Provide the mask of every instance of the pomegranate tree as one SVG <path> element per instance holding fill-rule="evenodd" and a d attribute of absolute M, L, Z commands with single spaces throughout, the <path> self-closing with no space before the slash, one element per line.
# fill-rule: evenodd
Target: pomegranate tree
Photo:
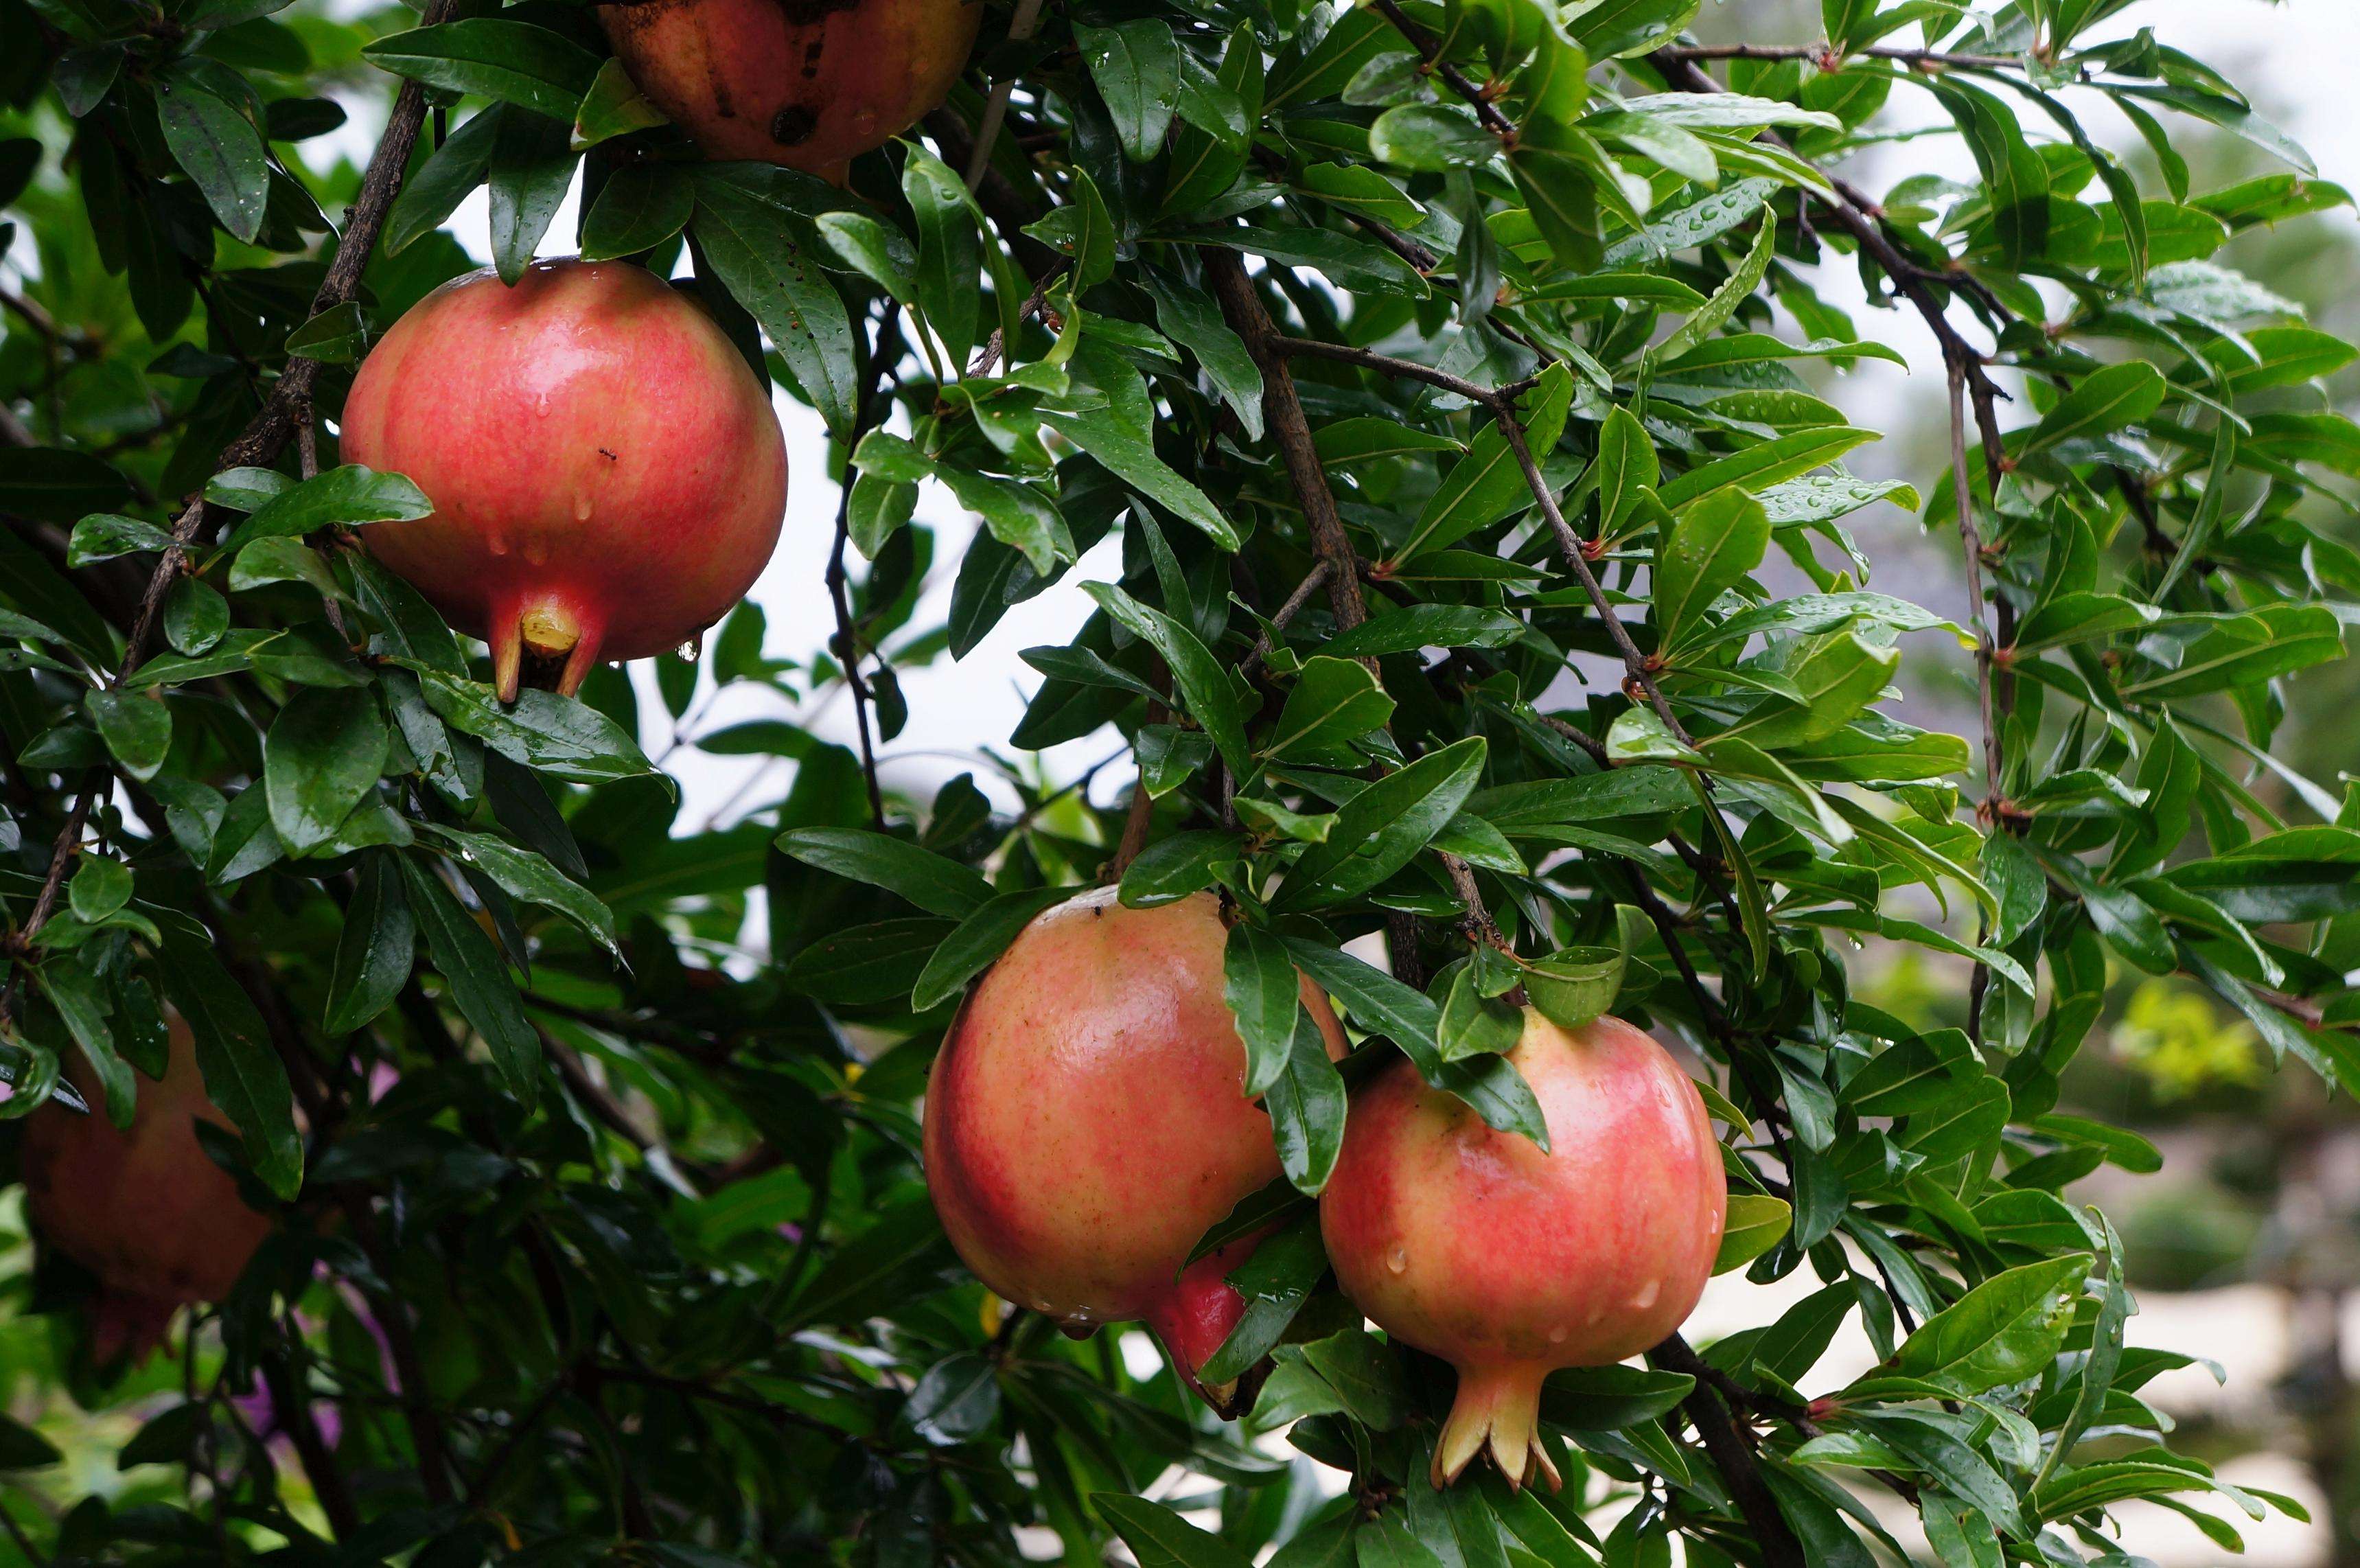
<path fill-rule="evenodd" d="M 599 15 L 616 51 L 643 93 L 694 137 L 709 158 L 769 161 L 803 170 L 841 184 L 851 159 L 884 144 L 941 104 L 968 58 L 981 14 L 980 0 L 648 0 L 600 6 Z"/>
<path fill-rule="evenodd" d="M 1727 1189 L 1719 1149 L 1696 1086 L 1653 1038 L 1611 1016 L 1568 1031 L 1527 1008 L 1519 1042 L 1510 1054 L 1542 1105 L 1553 1148 L 1487 1126 L 1465 1103 L 1426 1086 L 1406 1060 L 1373 1080 L 1353 1101 L 1339 1162 L 1321 1201 L 1322 1232 L 1341 1288 L 1393 1338 L 1449 1361 L 1459 1374 L 1456 1402 L 1437 1441 L 1431 1473 L 1437 1487 L 1448 1484 L 1484 1447 L 1513 1486 L 1541 1475 L 1554 1490 L 1560 1478 L 1536 1431 L 1541 1384 L 1552 1369 L 1614 1364 L 1663 1341 L 1692 1310 L 1710 1273 L 1722 1232 Z"/>
<path fill-rule="evenodd" d="M 1267 1113 L 1244 1092 L 1248 1057 L 1222 991 L 1226 926 L 1217 898 L 1207 893 L 1148 910 L 1124 907 L 1110 888 L 1087 893 L 1038 916 L 970 992 L 932 1070 L 923 1114 L 923 1152 L 934 1201 L 950 1238 L 972 1271 L 997 1293 L 1079 1332 L 1109 1321 L 1145 1320 L 1188 1385 L 1226 1415 L 1235 1414 L 1236 1386 L 1206 1387 L 1196 1375 L 1240 1320 L 1245 1302 L 1225 1279 L 1261 1238 L 1240 1238 L 1189 1266 L 1188 1253 L 1240 1201 L 1281 1175 Z M 1344 1034 L 1322 993 L 1304 981 L 1301 995 L 1334 1055 L 1343 1051 Z"/>
<path fill-rule="evenodd" d="M 739 600 L 770 557 L 783 518 L 787 468 L 783 440 L 765 389 L 719 328 L 695 302 L 645 269 L 619 262 L 536 262 L 512 288 L 485 271 L 446 283 L 406 313 L 366 357 L 346 401 L 341 429 L 346 459 L 409 475 L 435 504 L 432 517 L 374 525 L 363 535 L 377 559 L 421 590 L 456 627 L 490 643 L 501 697 L 513 700 L 530 659 L 536 681 L 572 696 L 597 660 L 649 657 L 690 641 Z"/>
<path fill-rule="evenodd" d="M 21 1142 L 21 1167 L 31 1228 L 42 1240 L 95 1275 L 102 1288 L 93 1310 L 93 1352 L 102 1364 L 126 1351 L 141 1354 L 161 1339 L 175 1310 L 185 1304 L 217 1300 L 227 1294 L 268 1232 L 269 1222 L 241 1201 L 235 1181 L 206 1155 L 194 1130 L 199 1119 L 227 1129 L 231 1124 L 206 1096 L 188 1024 L 170 1014 L 168 1067 L 161 1081 L 139 1083 L 136 1112 L 128 1129 L 116 1129 L 102 1112 L 85 1115 L 52 1102 L 26 1118 Z M 76 1083 L 96 1105 L 95 1084 L 78 1073 Z"/>

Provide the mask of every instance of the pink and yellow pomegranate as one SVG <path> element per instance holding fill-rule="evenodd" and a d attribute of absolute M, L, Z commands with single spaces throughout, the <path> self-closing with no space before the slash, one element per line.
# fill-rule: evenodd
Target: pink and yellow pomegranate
<path fill-rule="evenodd" d="M 710 159 L 771 161 L 842 184 L 851 159 L 888 142 L 943 103 L 967 60 L 982 13 L 980 0 L 641 0 L 599 6 L 599 16 L 619 59 L 645 96 L 694 137 Z"/>
<path fill-rule="evenodd" d="M 1322 1233 L 1342 1290 L 1393 1338 L 1451 1362 L 1459 1375 L 1455 1404 L 1436 1446 L 1433 1484 L 1447 1486 L 1485 1448 L 1513 1486 L 1541 1475 L 1554 1490 L 1560 1478 L 1537 1433 L 1541 1385 L 1553 1369 L 1617 1363 L 1665 1340 L 1696 1307 L 1718 1253 L 1725 1214 L 1727 1180 L 1699 1092 L 1669 1055 L 1644 1033 L 1608 1016 L 1569 1032 L 1527 1008 L 1521 1040 L 1509 1057 L 1529 1081 L 1544 1111 L 1552 1149 L 1488 1126 L 1460 1101 L 1426 1086 L 1405 1060 L 1371 1081 L 1352 1102 L 1340 1160 L 1321 1201 Z"/>
<path fill-rule="evenodd" d="M 772 554 L 783 517 L 788 471 L 784 443 L 765 387 L 703 308 L 652 273 L 622 262 L 536 262 L 512 288 L 486 271 L 453 280 L 429 295 L 397 322 L 363 363 L 345 404 L 341 431 L 345 459 L 409 476 L 436 508 L 430 518 L 370 525 L 361 535 L 377 559 L 421 591 L 459 629 L 490 643 L 500 696 L 513 701 L 530 660 L 536 681 L 572 696 L 597 661 L 645 658 L 687 644 L 741 599 Z"/>
<path fill-rule="evenodd" d="M 1261 1239 L 1248 1236 L 1183 1267 L 1196 1243 L 1241 1200 L 1281 1175 L 1267 1113 L 1245 1093 L 1246 1052 L 1223 994 L 1224 917 L 1209 893 L 1151 909 L 1123 907 L 1110 887 L 1085 894 L 1038 916 L 971 991 L 934 1065 L 924 1108 L 923 1147 L 934 1201 L 947 1234 L 970 1269 L 995 1292 L 1079 1332 L 1107 1321 L 1145 1320 L 1183 1378 L 1221 1413 L 1233 1416 L 1252 1391 L 1203 1385 L 1196 1374 L 1240 1320 L 1245 1302 L 1225 1278 Z M 1306 980 L 1302 998 L 1336 1055 L 1345 1036 L 1324 996 Z"/>

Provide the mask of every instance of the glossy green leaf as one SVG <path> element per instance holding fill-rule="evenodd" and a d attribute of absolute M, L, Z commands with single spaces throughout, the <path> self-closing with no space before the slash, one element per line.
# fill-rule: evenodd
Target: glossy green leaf
<path fill-rule="evenodd" d="M 351 811 L 369 794 L 384 769 L 389 746 L 387 728 L 374 696 L 365 689 L 310 688 L 296 693 L 269 730 L 264 748 L 264 778 L 273 826 L 288 853 L 300 856 L 326 842 Z"/>

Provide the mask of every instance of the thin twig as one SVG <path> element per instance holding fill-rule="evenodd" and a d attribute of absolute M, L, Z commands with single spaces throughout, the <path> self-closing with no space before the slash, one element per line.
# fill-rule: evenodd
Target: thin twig
<path fill-rule="evenodd" d="M 1005 351 L 1004 327 L 995 326 L 983 347 L 967 371 L 969 378 L 989 376 L 1000 362 Z M 1062 268 L 1043 273 L 1020 308 L 1017 318 L 1019 324 L 1037 314 L 1044 306 L 1047 289 L 1062 272 Z"/>
<path fill-rule="evenodd" d="M 1603 742 L 1594 736 L 1566 720 L 1543 714 L 1535 716 L 1544 726 L 1574 743 L 1601 767 L 1612 765 L 1610 756 Z"/>
<path fill-rule="evenodd" d="M 544 1029 L 537 1029 L 542 1045 L 569 1091 L 594 1117 L 643 1154 L 661 1149 L 660 1140 L 639 1128 L 615 1093 L 592 1077 L 585 1063 L 574 1047 Z"/>
<path fill-rule="evenodd" d="M 52 1560 L 38 1551 L 22 1526 L 5 1506 L 5 1500 L 0 1500 L 0 1526 L 27 1563 L 38 1568 L 47 1568 Z"/>
<path fill-rule="evenodd" d="M 2005 316 L 2005 307 L 1990 290 L 1964 271 L 1933 273 L 1906 255 L 1885 232 L 1883 211 L 1861 191 L 1841 180 L 1831 180 L 1834 199 L 1820 194 L 1819 203 L 1916 310 L 1940 346 L 1950 383 L 1954 499 L 1967 559 L 1969 598 L 1976 620 L 1978 680 L 1986 779 L 1986 795 L 1977 814 L 1989 831 L 2014 830 L 2016 825 L 2003 793 L 2004 761 L 2000 722 L 2014 709 L 2014 675 L 1999 666 L 1996 650 L 2014 643 L 2015 609 L 2004 593 L 1994 595 L 1996 630 L 1985 628 L 1981 570 L 1985 549 L 1973 517 L 1973 500 L 1966 447 L 1966 414 L 1970 404 L 1980 438 L 1986 482 L 1995 497 L 2008 466 L 1995 405 L 2004 395 L 1989 376 L 1986 358 L 1959 332 L 1933 291 L 1937 285 L 1971 293 L 1985 310 Z M 1660 49 L 1648 56 L 1669 84 L 1683 92 L 1719 92 L 1719 84 L 1682 50 Z M 1969 1032 L 1980 1042 L 1983 1003 L 1990 984 L 1989 968 L 1978 962 L 1970 983 Z M 1765 131 L 1763 139 L 1777 144 L 1776 136 Z"/>
<path fill-rule="evenodd" d="M 1373 6 L 1421 55 L 1421 70 L 1438 76 L 1475 110 L 1480 122 L 1511 148 L 1516 142 L 1516 127 L 1494 105 L 1493 93 L 1441 56 L 1438 46 L 1402 9 L 1395 0 L 1373 0 Z"/>
<path fill-rule="evenodd" d="M 1118 880 L 1145 848 L 1152 820 L 1153 798 L 1149 790 L 1145 770 L 1142 765 L 1135 781 L 1121 835 L 1109 869 Z M 1164 723 L 1169 712 L 1161 703 L 1150 702 L 1146 710 L 1146 723 L 1150 725 Z"/>
<path fill-rule="evenodd" d="M 1496 420 L 1557 543 L 1559 552 L 1600 617 L 1626 669 L 1626 688 L 1633 688 L 1646 700 L 1673 738 L 1684 745 L 1693 745 L 1690 737 L 1671 708 L 1655 677 L 1655 666 L 1636 646 L 1594 573 L 1585 546 L 1568 521 L 1530 447 L 1520 422 L 1509 409 L 1495 410 Z"/>
<path fill-rule="evenodd" d="M 1959 357 L 1947 354 L 1952 468 L 1958 526 L 1962 544 L 1969 610 L 1972 619 L 1985 775 L 1985 796 L 1978 814 L 1989 828 L 1998 825 L 2004 807 L 2001 744 L 1994 707 L 1993 676 L 1997 652 L 1985 616 L 1982 565 L 1984 546 L 1975 517 L 1967 455 L 1966 367 Z"/>
<path fill-rule="evenodd" d="M 573 1366 L 554 1376 L 504 1437 L 499 1448 L 495 1452 L 468 1489 L 470 1499 L 486 1499 L 522 1442 L 536 1430 L 560 1395 L 569 1388 L 578 1366 Z"/>
<path fill-rule="evenodd" d="M 376 1317 L 399 1378 L 399 1399 L 415 1447 L 421 1486 L 430 1504 L 443 1505 L 456 1500 L 453 1486 L 454 1471 L 440 1417 L 430 1398 L 423 1362 L 418 1350 L 408 1302 L 389 1285 L 376 1298 Z M 355 1236 L 380 1279 L 388 1278 L 389 1260 L 367 1199 L 355 1190 L 341 1190 L 338 1201 Z"/>
<path fill-rule="evenodd" d="M 789 1406 L 747 1395 L 737 1394 L 697 1380 L 652 1371 L 603 1365 L 595 1369 L 596 1377 L 604 1381 L 638 1385 L 760 1416 L 773 1423 L 825 1434 L 840 1441 L 847 1437 L 843 1429 Z"/>
<path fill-rule="evenodd" d="M 2022 70 L 2026 64 L 2025 57 L 1947 52 L 1933 49 L 1875 46 L 1839 50 L 1825 43 L 1808 45 L 1740 44 L 1670 47 L 1655 51 L 1657 56 L 1682 61 L 1727 60 L 1775 61 L 1805 60 L 1820 64 L 1825 69 L 1838 69 L 1844 60 L 1863 58 L 1887 60 L 1927 71 L 1951 69 L 1976 71 Z"/>
<path fill-rule="evenodd" d="M 1417 380 L 1484 406 L 1496 408 L 1513 398 L 1517 389 L 1491 389 L 1424 364 L 1353 346 L 1315 339 L 1283 336 L 1273 339 L 1277 352 L 1291 356 L 1317 357 L 1349 364 L 1402 378 Z"/>
<path fill-rule="evenodd" d="M 1273 651 L 1274 634 L 1284 630 L 1313 593 L 1327 582 L 1333 570 L 1331 562 L 1320 558 L 1270 619 L 1268 626 L 1257 635 L 1254 642 L 1238 666 L 1240 674 L 1250 675 Z"/>
<path fill-rule="evenodd" d="M 1987 476 L 1995 489 L 2004 471 L 2004 454 L 1996 417 L 1995 403 L 2005 396 L 1989 378 L 1983 357 L 1959 333 L 1932 291 L 1934 285 L 1973 292 L 1987 309 L 1999 309 L 1996 298 L 1964 271 L 1932 273 L 1906 256 L 1884 231 L 1882 209 L 1853 185 L 1831 177 L 1832 199 L 1822 193 L 1815 197 L 1824 212 L 1856 242 L 1917 311 L 1941 346 L 1947 359 L 1954 357 L 1966 367 L 1969 387 L 1983 444 Z M 1659 49 L 1647 57 L 1670 85 L 1680 91 L 1710 93 L 1722 91 L 1721 84 L 1693 61 L 1671 50 Z M 1775 146 L 1786 146 L 1774 133 L 1764 132 L 1760 139 Z"/>
<path fill-rule="evenodd" d="M 861 655 L 850 604 L 847 556 L 849 541 L 849 509 L 854 488 L 848 474 L 839 491 L 833 543 L 825 576 L 836 623 L 836 652 L 853 699 L 861 764 L 873 822 L 880 830 L 886 824 L 871 729 L 872 695 L 859 667 Z M 847 444 L 847 463 L 868 430 L 882 423 L 884 411 L 880 406 L 879 391 L 890 356 L 898 346 L 899 302 L 887 304 L 857 400 L 854 424 Z"/>
<path fill-rule="evenodd" d="M 981 115 L 965 177 L 969 192 L 975 192 L 981 183 L 1002 124 L 1014 83 L 1012 77 L 995 82 Z M 1007 36 L 1011 43 L 1030 38 L 1036 28 L 1043 0 L 1020 0 Z"/>
<path fill-rule="evenodd" d="M 260 1368 L 278 1421 L 286 1431 L 336 1539 L 347 1541 L 360 1529 L 361 1519 L 347 1481 L 333 1452 L 326 1443 L 311 1407 L 307 1390 L 298 1388 L 291 1366 L 267 1356 L 260 1361 Z M 300 1336 L 290 1323 L 283 1329 L 290 1346 L 301 1344 Z"/>

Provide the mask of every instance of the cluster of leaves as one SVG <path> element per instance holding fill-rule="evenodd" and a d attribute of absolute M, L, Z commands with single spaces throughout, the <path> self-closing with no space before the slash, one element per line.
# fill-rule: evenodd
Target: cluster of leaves
<path fill-rule="evenodd" d="M 2114 1232 L 2063 1194 L 2101 1162 L 2152 1169 L 2150 1146 L 2056 1105 L 2114 961 L 2212 987 L 2271 1045 L 2355 1087 L 2337 922 L 2360 906 L 2360 813 L 2270 760 L 2283 678 L 2340 654 L 2360 575 L 2321 472 L 2360 477 L 2360 432 L 2315 390 L 2355 353 L 2215 256 L 2239 231 L 2344 203 L 2216 73 L 2145 34 L 2092 42 L 2112 0 L 1827 0 L 1824 40 L 1730 62 L 1682 42 L 1696 0 L 1078 4 L 1022 30 L 998 9 L 952 102 L 834 189 L 769 166 L 707 164 L 636 94 L 585 12 L 545 0 L 447 7 L 379 38 L 263 1 L 0 0 L 0 182 L 27 227 L 0 352 L 0 687 L 8 952 L 0 1117 L 60 1099 L 126 1116 L 178 1010 L 239 1139 L 216 1146 L 280 1225 L 231 1299 L 191 1319 L 178 1389 L 73 1361 L 75 1397 L 149 1415 L 121 1463 L 180 1462 L 180 1486 L 9 1514 L 42 1554 L 207 1561 L 281 1541 L 333 1561 L 1010 1563 L 1047 1532 L 1077 1562 L 1122 1539 L 1143 1563 L 1554 1563 L 1699 1562 L 1855 1564 L 1901 1552 L 1855 1491 L 1906 1498 L 1945 1564 L 2115 1561 L 2106 1509 L 2151 1497 L 2234 1543 L 2191 1493 L 2265 1507 L 2168 1448 L 2140 1386 L 2181 1358 L 2123 1347 L 2129 1302 Z M 837 544 L 869 560 L 825 649 L 777 658 L 751 606 L 655 676 L 675 746 L 792 763 L 789 786 L 725 825 L 683 823 L 623 676 L 499 705 L 481 658 L 361 547 L 367 527 L 429 509 L 406 479 L 335 464 L 330 426 L 351 366 L 404 307 L 467 262 L 442 223 L 487 185 L 494 264 L 515 277 L 580 178 L 580 250 L 683 274 L 759 366 L 825 420 L 845 466 Z M 1329 1283 L 1306 1205 L 1333 1168 L 1355 1078 L 1398 1050 L 1497 1128 L 1546 1135 L 1508 1047 L 1519 993 L 1562 1019 L 1612 1007 L 1692 1047 L 1734 1193 L 1723 1267 L 1821 1285 L 1772 1324 L 1552 1381 L 1542 1416 L 1568 1485 L 1555 1498 L 1424 1481 L 1448 1370 L 1364 1329 Z M 1189 1407 L 1172 1379 L 989 1299 L 950 1255 L 922 1184 L 914 1106 L 957 995 L 1037 910 L 1113 876 L 1134 905 L 1217 889 L 1234 912 L 1228 992 L 1286 1175 L 1212 1236 L 1277 1227 L 1235 1277 L 1252 1307 L 1211 1375 L 1273 1363 L 1242 1433 Z M 1139 776 L 1126 814 L 995 758 L 923 801 L 881 795 L 865 748 L 906 718 L 894 670 L 958 654 L 1118 532 L 1121 569 L 1068 644 L 1040 648 L 1018 752 L 1117 730 Z M 1802 362 L 1896 358 L 1814 287 L 1837 264 L 1938 327 L 1953 377 L 1957 463 L 1922 487 L 1928 523 L 1961 531 L 1979 597 L 1970 627 L 1877 592 L 1843 518 L 1921 493 L 1842 469 L 1870 433 L 1808 389 Z M 1907 179 L 1873 202 L 1826 173 L 1893 95 L 1923 93 L 1956 121 L 1980 180 Z M 1922 1030 L 1852 995 L 1846 957 L 1868 938 L 1940 953 L 1973 974 L 1967 1027 Z M 1988 728 L 1979 745 L 1892 716 L 1906 637 L 1973 649 Z M 402 192 L 299 155 L 392 72 L 410 80 L 385 156 Z M 2195 192 L 2162 114 L 2256 140 L 2298 170 Z M 912 623 L 935 547 L 915 508 L 927 481 L 980 519 L 941 628 Z M 2104 104 L 2150 144 L 2164 189 L 2147 194 L 2075 115 Z M 1303 1029 L 1296 969 L 1337 999 L 1359 1043 L 1338 1067 Z M 91 1282 L 46 1256 L 29 1289 L 67 1345 Z M 1837 1330 L 1855 1321 L 1883 1361 L 1848 1387 L 1811 1380 Z M 349 205 L 367 267 L 340 289 L 327 211 Z M 803 721 L 849 695 L 865 750 L 823 741 Z M 777 717 L 705 725 L 720 690 L 766 693 Z M 52 1449 L 9 1425 L 0 1461 L 35 1479 Z M 996 82 L 1010 127 L 962 180 Z M 1767 587 L 1773 545 L 1812 591 Z"/>

